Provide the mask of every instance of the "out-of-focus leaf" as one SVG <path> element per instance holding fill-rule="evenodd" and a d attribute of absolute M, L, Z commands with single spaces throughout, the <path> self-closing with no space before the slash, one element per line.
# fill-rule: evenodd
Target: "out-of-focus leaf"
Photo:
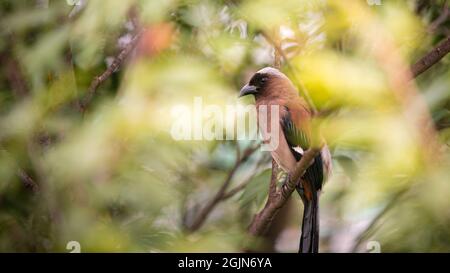
<path fill-rule="evenodd" d="M 343 168 L 348 176 L 352 178 L 356 175 L 358 170 L 357 167 L 357 166 L 353 158 L 349 156 L 343 155 L 335 155 L 333 158 L 337 160 Z"/>
<path fill-rule="evenodd" d="M 267 169 L 253 177 L 249 183 L 244 190 L 240 198 L 241 206 L 253 206 L 260 207 L 267 196 L 270 180 L 271 174 L 271 170 Z"/>

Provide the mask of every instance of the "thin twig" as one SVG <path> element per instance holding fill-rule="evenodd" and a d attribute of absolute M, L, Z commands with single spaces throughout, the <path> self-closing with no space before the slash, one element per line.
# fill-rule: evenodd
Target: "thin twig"
<path fill-rule="evenodd" d="M 237 170 L 259 147 L 259 145 L 255 145 L 257 146 L 247 148 L 243 153 L 242 157 L 238 160 L 237 160 L 219 189 L 211 200 L 203 208 L 198 214 L 194 220 L 192 224 L 187 227 L 188 231 L 192 232 L 198 230 L 203 224 L 211 212 L 219 202 L 223 200 L 223 198 L 226 194 L 226 191 L 231 183 L 232 179 L 234 176 Z"/>
<path fill-rule="evenodd" d="M 272 39 L 274 47 L 274 67 L 278 69 L 282 68 L 281 67 L 281 57 L 282 53 L 284 56 L 284 52 L 282 49 L 280 45 L 281 44 L 280 39 L 279 31 L 279 27 L 277 28 L 275 28 L 272 34 L 273 34 L 273 39 Z M 270 36 L 263 32 L 263 36 L 264 34 L 266 39 Z"/>
<path fill-rule="evenodd" d="M 251 181 L 251 179 L 247 179 L 247 180 L 243 182 L 237 186 L 230 190 L 222 196 L 221 200 L 226 200 L 232 197 L 244 189 Z"/>
<path fill-rule="evenodd" d="M 226 193 L 222 196 L 222 201 L 226 200 L 232 197 L 241 191 L 246 188 L 247 185 L 251 182 L 254 175 L 257 172 L 261 165 L 263 163 L 266 161 L 264 157 L 262 157 L 256 165 L 254 169 L 254 174 L 248 177 L 245 181 L 238 185 L 233 188 Z"/>
<path fill-rule="evenodd" d="M 442 13 L 432 22 L 430 24 L 427 30 L 428 32 L 432 33 L 436 31 L 442 24 L 446 22 L 450 14 L 450 10 L 446 2 L 443 6 Z"/>
<path fill-rule="evenodd" d="M 238 161 L 241 157 L 241 151 L 240 147 L 238 143 L 237 142 L 235 147 L 236 149 L 236 161 Z"/>
<path fill-rule="evenodd" d="M 450 51 L 450 37 L 448 37 L 432 50 L 423 57 L 411 67 L 411 70 L 414 78 L 418 76 L 427 70 L 448 54 Z"/>
<path fill-rule="evenodd" d="M 111 65 L 99 76 L 95 77 L 91 83 L 89 88 L 87 94 L 83 100 L 79 102 L 79 108 L 81 112 L 85 111 L 87 106 L 90 102 L 95 94 L 97 88 L 113 74 L 127 58 L 135 47 L 143 33 L 143 29 L 135 35 L 129 43 L 114 59 Z"/>

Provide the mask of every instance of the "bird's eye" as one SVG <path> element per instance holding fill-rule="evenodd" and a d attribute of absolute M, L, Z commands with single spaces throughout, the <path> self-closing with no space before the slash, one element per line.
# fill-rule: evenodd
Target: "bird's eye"
<path fill-rule="evenodd" d="M 268 77 L 263 77 L 259 80 L 263 83 L 266 82 L 267 78 Z"/>

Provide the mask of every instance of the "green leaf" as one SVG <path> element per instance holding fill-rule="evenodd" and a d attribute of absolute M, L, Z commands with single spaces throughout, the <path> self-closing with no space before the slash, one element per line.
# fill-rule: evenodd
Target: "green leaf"
<path fill-rule="evenodd" d="M 250 206 L 254 205 L 258 207 L 262 205 L 268 194 L 268 191 L 271 174 L 271 169 L 267 169 L 254 176 L 246 187 L 243 193 L 240 198 L 240 202 L 242 207 Z"/>

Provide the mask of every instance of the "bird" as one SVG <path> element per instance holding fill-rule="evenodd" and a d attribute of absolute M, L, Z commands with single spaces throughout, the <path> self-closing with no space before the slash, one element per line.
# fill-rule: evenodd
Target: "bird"
<path fill-rule="evenodd" d="M 255 104 L 258 113 L 257 117 L 259 130 L 263 133 L 260 122 L 262 118 L 261 113 L 265 113 L 265 120 L 270 122 L 270 111 L 263 112 L 259 110 L 261 106 L 270 107 L 274 105 L 278 106 L 278 113 L 279 122 L 274 123 L 279 128 L 269 128 L 278 130 L 279 134 L 278 146 L 271 151 L 271 156 L 284 172 L 289 175 L 294 171 L 296 164 L 302 157 L 304 152 L 312 146 L 313 139 L 312 124 L 313 113 L 292 82 L 282 71 L 272 67 L 266 67 L 256 72 L 245 86 L 240 90 L 239 97 L 253 95 L 255 99 Z M 296 185 L 296 190 L 300 196 L 303 203 L 303 216 L 299 248 L 299 253 L 317 253 L 319 249 L 319 197 L 325 182 L 330 176 L 332 171 L 331 154 L 324 140 L 322 138 L 320 151 L 299 181 L 295 181 Z M 264 135 L 262 139 L 267 139 Z"/>

